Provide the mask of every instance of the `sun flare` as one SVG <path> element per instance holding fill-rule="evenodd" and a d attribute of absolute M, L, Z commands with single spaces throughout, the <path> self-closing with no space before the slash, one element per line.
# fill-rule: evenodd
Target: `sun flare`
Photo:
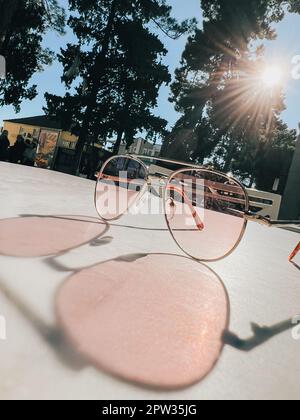
<path fill-rule="evenodd" d="M 278 86 L 281 83 L 282 79 L 282 72 L 280 68 L 275 66 L 273 66 L 265 69 L 262 74 L 262 81 L 265 86 L 270 88 Z"/>

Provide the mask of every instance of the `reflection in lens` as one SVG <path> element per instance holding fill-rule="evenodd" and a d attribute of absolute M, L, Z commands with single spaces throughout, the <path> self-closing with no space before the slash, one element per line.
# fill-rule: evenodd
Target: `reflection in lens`
<path fill-rule="evenodd" d="M 199 170 L 185 170 L 174 174 L 171 178 L 167 187 L 166 198 L 166 217 L 171 232 L 178 245 L 189 255 L 200 260 L 207 261 L 217 260 L 229 254 L 239 242 L 245 226 L 244 212 L 248 210 L 248 201 L 243 188 L 235 181 L 223 175 L 203 169 Z"/>
<path fill-rule="evenodd" d="M 96 188 L 95 202 L 98 213 L 104 220 L 112 220 L 117 218 L 124 214 L 136 201 L 138 197 L 142 192 L 146 184 L 146 178 L 147 176 L 145 167 L 138 161 L 134 159 L 126 157 L 115 157 L 109 161 L 103 168 L 99 176 Z"/>

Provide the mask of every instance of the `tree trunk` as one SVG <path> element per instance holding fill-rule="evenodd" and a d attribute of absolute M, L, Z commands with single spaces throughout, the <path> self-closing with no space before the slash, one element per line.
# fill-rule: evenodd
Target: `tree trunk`
<path fill-rule="evenodd" d="M 253 186 L 255 179 L 254 178 L 254 174 L 252 174 L 250 178 L 248 189 L 249 187 L 251 189 Z"/>
<path fill-rule="evenodd" d="M 124 121 L 124 118 L 128 117 L 129 113 L 130 105 L 133 99 L 133 92 L 127 90 L 125 96 L 125 102 L 123 112 L 122 114 L 121 121 Z M 113 153 L 115 155 L 117 155 L 119 151 L 120 146 L 126 129 L 126 125 L 124 128 L 124 124 L 121 123 L 121 125 L 118 131 L 117 140 L 114 146 Z"/>
<path fill-rule="evenodd" d="M 92 88 L 91 92 L 89 96 L 88 104 L 85 111 L 83 121 L 80 131 L 78 140 L 76 146 L 76 151 L 74 159 L 73 171 L 72 171 L 74 175 L 77 175 L 84 147 L 88 139 L 90 122 L 93 112 L 94 107 L 97 102 L 97 95 L 101 85 L 101 78 L 104 74 L 106 65 L 105 63 L 107 54 L 109 49 L 109 45 L 111 33 L 113 27 L 116 14 L 116 6 L 117 0 L 115 0 L 112 4 L 108 21 L 106 28 L 103 42 L 101 51 L 97 58 L 93 69 L 92 70 L 94 79 Z"/>
<path fill-rule="evenodd" d="M 168 157 L 168 153 L 171 142 L 171 135 L 169 134 L 168 136 L 164 138 L 160 154 L 160 157 Z"/>
<path fill-rule="evenodd" d="M 113 149 L 113 154 L 116 155 L 118 154 L 119 150 L 122 140 L 124 132 L 123 130 L 119 130 L 116 142 Z"/>
<path fill-rule="evenodd" d="M 229 146 L 227 156 L 226 154 L 225 162 L 223 167 L 223 171 L 224 173 L 228 173 L 231 169 L 232 162 L 234 157 L 235 149 L 235 139 L 233 138 L 231 138 Z"/>
<path fill-rule="evenodd" d="M 193 139 L 193 128 L 183 127 L 185 128 L 181 128 L 173 130 L 171 134 L 165 139 L 160 155 L 162 157 L 181 160 L 186 162 L 190 157 L 188 151 L 188 145 L 192 145 Z"/>
<path fill-rule="evenodd" d="M 233 158 L 233 151 L 231 151 L 227 154 L 226 158 L 223 168 L 223 172 L 226 173 L 228 173 L 230 170 Z"/>

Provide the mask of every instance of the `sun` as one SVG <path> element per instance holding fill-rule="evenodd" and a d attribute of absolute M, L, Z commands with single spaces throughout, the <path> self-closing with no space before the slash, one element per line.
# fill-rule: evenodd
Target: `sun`
<path fill-rule="evenodd" d="M 271 66 L 273 67 L 268 67 L 264 69 L 261 76 L 263 84 L 268 88 L 272 88 L 277 86 L 281 83 L 282 79 L 282 72 L 281 68 L 276 66 Z"/>

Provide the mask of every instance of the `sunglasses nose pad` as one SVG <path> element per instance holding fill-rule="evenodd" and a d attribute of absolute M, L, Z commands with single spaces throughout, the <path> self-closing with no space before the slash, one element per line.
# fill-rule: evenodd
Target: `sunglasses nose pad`
<path fill-rule="evenodd" d="M 167 206 L 169 220 L 173 220 L 175 215 L 176 207 L 174 200 L 171 198 L 169 198 L 167 204 L 168 208 Z"/>
<path fill-rule="evenodd" d="M 143 205 L 145 198 L 145 194 L 148 189 L 148 185 L 146 183 L 145 185 L 141 187 L 142 186 L 137 187 L 138 196 L 135 203 L 135 207 L 138 207 Z"/>

